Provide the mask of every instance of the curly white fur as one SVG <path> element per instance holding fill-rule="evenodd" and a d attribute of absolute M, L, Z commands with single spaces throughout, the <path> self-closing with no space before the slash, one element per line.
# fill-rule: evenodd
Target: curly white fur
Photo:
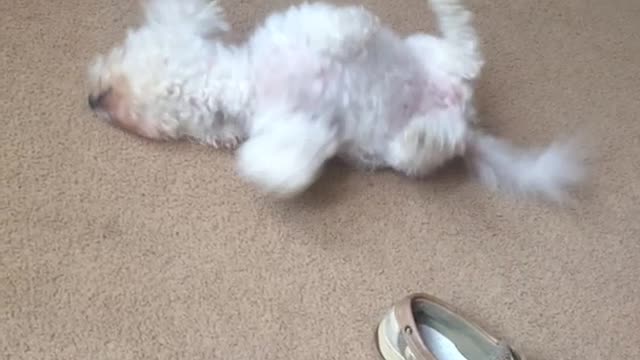
<path fill-rule="evenodd" d="M 218 37 L 229 28 L 216 1 L 197 0 L 149 0 L 144 7 L 146 17 L 143 25 L 129 31 L 124 43 L 96 61 L 90 69 L 90 105 L 112 123 L 127 130 L 151 139 L 190 139 L 217 147 L 238 148 L 238 173 L 267 192 L 283 196 L 293 196 L 307 189 L 317 177 L 327 159 L 337 155 L 359 166 L 374 169 L 389 167 L 412 176 L 426 175 L 456 156 L 465 156 L 486 184 L 522 192 L 540 194 L 557 201 L 563 197 L 567 188 L 580 180 L 581 170 L 567 147 L 553 146 L 539 154 L 518 150 L 474 129 L 473 83 L 481 71 L 483 62 L 469 12 L 456 0 L 431 0 L 432 8 L 438 17 L 442 37 L 420 34 L 401 38 L 379 22 L 378 18 L 361 7 L 306 3 L 269 16 L 244 45 L 238 46 L 225 45 Z"/>

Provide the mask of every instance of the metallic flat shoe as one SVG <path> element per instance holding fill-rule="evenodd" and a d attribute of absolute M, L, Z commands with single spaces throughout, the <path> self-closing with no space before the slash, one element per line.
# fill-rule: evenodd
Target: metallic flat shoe
<path fill-rule="evenodd" d="M 397 302 L 391 310 L 383 319 L 379 325 L 377 332 L 377 344 L 379 352 L 385 360 L 525 360 L 523 356 L 519 354 L 504 341 L 500 341 L 475 324 L 465 319 L 452 310 L 450 306 L 438 299 L 426 294 L 413 294 Z"/>

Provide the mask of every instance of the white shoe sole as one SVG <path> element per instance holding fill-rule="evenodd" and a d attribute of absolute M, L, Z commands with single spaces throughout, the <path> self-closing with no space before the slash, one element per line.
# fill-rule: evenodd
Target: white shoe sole
<path fill-rule="evenodd" d="M 391 340 L 385 335 L 389 331 L 385 331 L 388 327 L 388 323 L 391 319 L 391 316 L 387 315 L 380 323 L 377 330 L 377 341 L 378 349 L 383 359 L 388 360 L 411 360 L 405 358 L 394 345 Z"/>

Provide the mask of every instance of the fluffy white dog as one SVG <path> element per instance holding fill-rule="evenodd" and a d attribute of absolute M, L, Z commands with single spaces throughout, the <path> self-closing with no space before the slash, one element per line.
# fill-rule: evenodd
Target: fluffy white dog
<path fill-rule="evenodd" d="M 438 18 L 441 36 L 418 34 L 402 38 L 383 26 L 375 16 L 361 7 L 332 5 L 325 3 L 306 3 L 269 16 L 244 45 L 239 46 L 225 45 L 219 36 L 229 28 L 216 1 L 198 0 L 148 0 L 144 6 L 146 18 L 142 26 L 129 31 L 124 43 L 96 61 L 90 68 L 90 106 L 111 123 L 144 137 L 154 139 L 189 139 L 216 147 L 237 149 L 237 164 L 240 175 L 267 192 L 281 196 L 293 196 L 307 189 L 317 177 L 327 159 L 338 156 L 361 167 L 370 169 L 391 168 L 411 176 L 424 176 L 454 157 L 463 156 L 487 185 L 521 193 L 536 194 L 555 200 L 563 199 L 568 187 L 580 181 L 582 172 L 568 145 L 554 145 L 540 152 L 520 150 L 476 129 L 472 101 L 473 83 L 480 73 L 483 63 L 470 14 L 457 0 L 431 0 L 431 6 Z"/>

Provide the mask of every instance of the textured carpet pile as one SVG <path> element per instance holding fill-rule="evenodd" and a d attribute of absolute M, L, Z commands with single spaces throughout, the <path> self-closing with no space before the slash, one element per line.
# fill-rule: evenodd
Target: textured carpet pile
<path fill-rule="evenodd" d="M 478 101 L 486 124 L 522 144 L 539 145 L 580 129 L 590 135 L 594 172 L 588 187 L 577 193 L 577 204 L 562 208 L 534 202 L 516 201 L 482 188 L 456 165 L 421 183 L 388 173 L 366 174 L 335 163 L 312 191 L 296 201 L 281 203 L 259 195 L 235 177 L 231 155 L 188 144 L 158 145 L 126 135 L 97 121 L 86 107 L 85 69 L 94 54 L 109 48 L 138 16 L 135 1 L 112 0 L 0 1 L 0 359 L 376 359 L 373 329 L 391 302 L 415 290 L 437 295 L 494 333 L 512 340 L 531 359 L 640 359 L 640 31 L 640 3 L 636 0 L 471 0 L 488 65 L 479 86 Z M 402 33 L 433 29 L 433 20 L 423 0 L 352 0 L 363 3 Z M 224 4 L 240 39 L 267 12 L 292 3 L 284 0 L 224 0 Z"/>

